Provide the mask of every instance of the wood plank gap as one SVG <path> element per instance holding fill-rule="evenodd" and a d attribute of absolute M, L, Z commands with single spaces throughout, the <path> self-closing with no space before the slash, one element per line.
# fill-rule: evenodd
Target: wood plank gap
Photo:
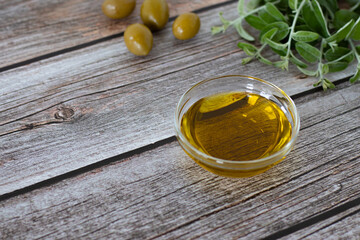
<path fill-rule="evenodd" d="M 55 106 L 71 101 L 75 99 L 83 97 L 110 91 L 116 89 L 122 88 L 133 85 L 148 81 L 150 80 L 142 80 L 136 82 L 123 85 L 116 87 L 111 88 L 104 90 L 95 92 L 88 94 L 83 95 L 68 99 L 50 106 L 49 107 L 25 116 L 21 118 L 15 119 L 11 121 L 6 122 L 0 125 L 1 126 L 14 122 L 18 121 L 39 113 L 47 110 L 54 107 Z M 32 129 L 35 127 L 37 127 L 48 124 L 60 123 L 64 122 L 63 120 L 61 121 L 47 121 L 40 123 L 27 125 L 4 133 L 0 133 L 0 137 L 3 136 L 21 131 Z M 314 93 L 323 91 L 322 87 L 317 87 L 312 89 L 311 89 L 289 96 L 293 99 L 295 99 L 309 95 Z M 337 86 L 348 81 L 348 77 L 332 82 Z M 160 76 L 165 76 L 170 74 L 174 72 L 171 72 Z M 358 108 L 349 110 L 350 111 L 356 110 Z M 326 121 L 328 119 L 326 119 L 322 121 Z M 196 65 L 203 64 L 201 63 L 200 63 Z"/>
<path fill-rule="evenodd" d="M 36 62 L 57 56 L 78 50 L 98 44 L 104 42 L 123 36 L 124 32 L 120 32 L 115 34 L 114 34 L 101 38 L 91 41 L 84 43 L 71 47 L 66 48 L 56 51 L 42 55 L 26 60 L 0 68 L 0 73 L 3 72 L 16 68 L 31 64 L 32 63 Z M 208 6 L 191 11 L 195 13 L 200 13 L 204 12 L 224 6 L 237 2 L 237 0 L 230 0 L 228 1 L 219 3 Z M 171 22 L 176 19 L 177 15 L 169 18 L 169 22 Z"/>
<path fill-rule="evenodd" d="M 316 123 L 306 126 L 302 128 L 300 126 L 300 130 L 304 130 L 318 124 L 322 124 L 321 123 L 326 121 L 332 118 L 330 117 L 325 119 L 324 119 Z M 343 115 L 348 113 L 359 109 L 360 107 L 360 106 L 357 106 L 357 107 L 350 109 L 340 114 L 339 116 Z M 340 135 L 343 134 L 342 132 Z"/>
<path fill-rule="evenodd" d="M 315 224 L 319 222 L 332 217 L 340 213 L 357 206 L 360 205 L 360 197 L 353 200 L 336 207 L 332 209 L 303 221 L 288 228 L 281 230 L 262 239 L 265 240 L 269 240 L 276 239 L 287 236 L 297 231 Z"/>
<path fill-rule="evenodd" d="M 291 97 L 293 100 L 296 99 L 300 98 L 304 96 L 312 94 L 318 92 L 324 91 L 322 87 L 320 86 L 307 90 L 293 95 Z M 337 86 L 343 83 L 348 81 L 350 77 L 345 77 L 347 78 L 344 78 L 334 81 L 333 82 L 334 85 Z M 336 89 L 335 90 L 336 92 Z"/>
<path fill-rule="evenodd" d="M 339 158 L 337 158 L 330 161 L 325 164 L 322 164 L 301 174 L 291 178 L 286 181 L 282 182 L 262 191 L 248 197 L 248 198 L 240 200 L 224 206 L 215 210 L 200 216 L 185 223 L 181 225 L 168 230 L 168 231 L 162 233 L 158 235 L 152 237 L 149 239 L 156 239 L 176 230 L 191 224 L 201 219 L 205 218 L 222 211 L 235 206 L 241 203 L 255 198 L 259 195 L 271 190 L 279 186 L 302 177 L 303 176 L 317 169 L 322 167 L 328 163 L 336 161 Z M 296 231 L 309 226 L 315 224 L 320 221 L 324 220 L 334 215 L 330 216 L 325 218 L 315 222 L 315 221 L 311 224 L 300 228 L 296 230 Z M 329 176 L 327 175 L 322 177 L 315 180 L 316 181 L 318 181 L 327 177 Z M 342 211 L 340 211 L 334 214 L 335 215 L 338 213 L 345 211 L 353 207 L 349 207 Z M 302 188 L 314 182 L 311 182 L 306 185 L 302 186 L 300 187 Z M 351 161 L 360 157 L 358 156 L 352 159 L 351 160 Z M 275 239 L 286 236 L 285 234 L 284 236 L 276 237 L 274 239 Z M 195 238 L 200 237 L 202 236 L 197 236 L 191 239 L 197 239 Z M 316 217 L 312 217 L 309 219 L 315 218 L 318 216 L 314 216 Z M 289 234 L 293 233 L 294 232 L 290 232 Z M 273 238 L 269 238 L 269 239 L 273 239 Z M 350 130 L 353 131 L 354 129 Z M 359 204 L 360 206 L 360 201 Z M 295 226 L 298 224 L 294 225 Z M 266 239 L 268 238 L 263 238 Z"/>
<path fill-rule="evenodd" d="M 304 238 L 309 236 L 320 231 L 329 227 L 332 225 L 333 225 L 343 220 L 356 214 L 360 212 L 360 209 L 356 210 L 332 222 L 331 223 L 324 226 L 320 228 L 315 231 L 308 234 L 309 235 L 304 236 Z"/>
<path fill-rule="evenodd" d="M 14 191 L 0 196 L 0 201 L 4 200 L 41 188 L 61 181 L 95 169 L 117 161 L 119 161 L 125 158 L 148 151 L 172 142 L 176 140 L 175 134 L 170 137 L 159 141 L 130 151 L 122 154 L 111 157 L 75 170 L 69 172 L 64 174 L 59 175 L 37 183 Z M 323 91 L 321 87 L 311 89 L 297 94 L 291 95 L 291 98 L 294 99 L 307 96 L 314 93 Z M 18 129 L 15 131 L 9 132 L 1 135 L 7 135 L 15 132 L 27 130 L 44 125 L 49 124 L 53 124 L 65 122 L 67 120 L 61 120 L 58 122 L 46 122 L 42 124 L 35 126 L 28 126 L 24 128 Z M 337 86 L 347 82 L 348 78 L 344 78 L 333 82 Z M 307 174 L 307 172 L 292 179 L 293 180 L 300 177 L 305 174 Z M 349 110 L 347 112 L 355 110 L 359 108 L 358 106 L 357 108 Z M 126 85 L 132 85 L 132 83 Z M 231 207 L 230 205 L 226 207 Z M 192 221 L 188 223 L 191 224 Z M 325 119 L 325 121 L 329 119 Z"/>
<path fill-rule="evenodd" d="M 129 157 L 143 153 L 147 151 L 155 149 L 162 146 L 170 143 L 176 141 L 176 136 L 171 136 L 171 137 L 163 139 L 154 143 L 123 153 L 119 155 L 108 158 L 100 161 L 72 171 L 54 177 L 20 189 L 4 194 L 0 196 L 0 202 L 16 196 L 32 191 L 36 189 L 45 187 L 59 182 L 68 178 L 71 178 L 87 172 L 91 171 L 100 167 L 129 158 Z"/>
<path fill-rule="evenodd" d="M 116 192 L 114 192 L 109 196 L 118 196 L 118 194 L 120 198 L 115 200 L 115 204 L 114 208 L 109 207 L 108 209 L 106 206 L 104 210 L 110 213 L 114 211 L 114 209 L 118 210 L 119 212 L 119 206 L 117 205 L 120 199 L 129 199 L 129 198 L 122 189 L 118 189 L 122 187 L 122 183 L 118 181 L 116 174 L 117 176 L 117 174 L 122 175 L 122 174 L 117 172 L 115 173 L 109 173 L 105 172 L 101 174 L 105 175 L 103 176 L 114 176 L 114 184 L 116 183 L 118 185 L 113 185 L 113 184 L 106 182 L 105 182 L 100 186 L 107 189 L 105 190 L 116 188 Z M 324 200 L 322 199 L 329 194 L 322 194 L 323 192 L 327 192 L 331 195 L 338 195 L 336 194 L 331 194 L 341 191 L 342 187 L 342 185 L 336 183 L 340 182 L 341 184 L 342 177 L 340 180 L 336 178 L 332 180 L 337 180 L 337 182 L 332 181 L 331 183 L 335 186 L 332 190 L 332 188 L 324 188 L 326 189 L 319 188 L 317 192 L 321 195 L 319 198 L 315 197 L 314 199 L 319 199 L 319 203 L 320 202 Z M 316 172 L 315 177 L 318 179 L 324 179 L 318 176 L 320 174 L 326 173 L 326 174 L 330 173 L 329 178 L 331 181 L 332 177 L 331 177 L 334 173 L 335 175 L 339 172 L 352 168 L 354 168 L 355 165 L 350 164 L 341 168 L 337 168 L 333 171 L 331 170 L 335 168 L 334 167 L 331 163 L 331 168 L 327 167 L 323 168 L 327 171 L 320 170 Z M 267 212 L 265 211 L 269 208 L 266 206 L 271 206 L 271 209 L 276 209 L 278 205 L 282 207 L 283 209 L 284 204 L 280 202 L 281 203 L 278 202 L 274 204 L 268 204 L 268 202 L 279 199 L 276 197 L 280 194 L 276 194 L 271 197 L 267 199 L 258 198 L 256 202 L 261 202 L 264 204 L 263 211 L 261 212 Z M 219 184 L 212 185 L 214 181 L 209 181 L 211 182 L 206 182 L 204 186 L 199 187 L 199 188 L 205 196 L 209 195 L 210 196 L 214 196 L 207 191 L 210 189 L 214 189 L 215 196 L 218 197 L 220 196 L 216 194 L 220 192 L 216 189 L 220 186 L 220 182 Z M 138 203 L 137 199 L 141 199 L 141 194 L 152 195 L 152 193 L 156 193 L 161 190 L 162 183 L 157 185 L 153 186 L 153 190 L 147 192 L 141 193 L 142 191 L 137 195 L 135 195 L 132 199 L 128 200 L 130 205 L 134 205 L 134 202 Z M 351 200 L 351 199 L 356 198 L 356 195 L 353 195 L 350 199 L 348 193 L 347 195 L 345 191 L 344 195 L 346 196 L 345 201 L 343 198 L 339 200 L 335 199 L 331 200 L 328 204 L 324 205 L 323 208 L 325 207 L 324 211 L 328 211 L 329 209 L 333 208 L 334 204 L 338 205 L 343 203 L 349 199 Z M 173 192 L 174 189 L 188 185 L 188 182 L 182 182 L 185 184 L 175 185 L 178 187 L 167 189 L 170 191 L 164 191 L 160 193 L 153 197 L 159 199 L 159 196 L 163 196 L 165 195 L 169 196 L 168 192 Z M 320 96 L 324 96 L 325 98 L 322 102 L 326 105 L 328 104 L 329 96 L 328 94 L 324 94 L 323 92 L 319 92 L 319 94 L 316 94 L 310 95 L 310 98 Z M 171 177 L 167 176 L 164 176 L 164 171 L 160 170 L 162 171 L 156 172 L 162 177 L 170 182 L 173 181 L 172 177 L 176 176 L 176 178 L 179 178 L 178 173 L 173 173 L 175 174 Z M 102 200 L 104 196 L 103 191 L 99 191 L 98 193 L 99 199 L 100 197 L 99 202 L 94 202 L 95 206 L 91 205 L 94 209 L 98 209 L 98 207 L 97 207 L 99 203 L 103 203 L 103 200 Z M 127 211 L 125 217 L 137 215 L 137 211 L 142 212 L 140 211 L 145 209 L 143 209 L 137 207 L 133 208 L 132 209 L 136 211 Z M 250 193 L 251 195 L 252 190 L 250 188 L 249 192 L 245 192 L 241 194 L 242 197 L 237 196 L 239 195 L 234 195 L 233 198 L 236 201 L 244 197 L 249 197 Z M 159 183 L 159 179 L 155 178 L 152 179 L 152 180 L 148 182 L 148 184 L 144 183 L 142 186 L 146 189 L 153 184 Z M 138 167 L 137 164 L 141 165 L 140 161 L 138 164 L 137 160 L 133 159 L 133 161 L 130 161 L 120 162 L 116 165 L 128 164 L 133 163 L 131 164 L 137 167 Z M 177 197 L 181 196 L 183 193 L 182 191 L 175 196 L 166 199 L 170 199 L 168 200 L 159 201 L 159 205 L 161 202 L 165 202 L 173 200 L 175 202 L 177 201 Z M 296 182 L 291 186 L 297 188 L 298 190 L 297 184 L 298 186 L 298 182 L 306 183 L 309 180 L 313 182 L 314 177 L 310 177 L 305 179 L 307 181 L 300 181 Z M 347 158 L 343 157 L 338 161 L 334 161 L 339 162 L 340 166 L 345 163 L 344 162 L 344 161 L 349 162 L 348 158 L 352 155 L 348 155 Z M 346 98 L 342 100 L 344 100 L 344 104 L 352 106 L 351 105 L 351 99 L 353 98 Z M 281 222 L 280 222 L 274 226 L 275 230 L 275 231 L 279 231 L 279 227 L 282 227 Z M 285 205 L 286 203 L 287 205 L 284 207 L 289 207 L 287 204 L 292 202 L 288 200 L 293 198 L 290 197 L 288 198 L 284 198 Z M 228 189 L 230 190 L 225 192 L 225 188 L 224 188 L 222 193 L 226 195 L 232 194 L 231 188 Z M 311 218 L 315 216 L 314 212 L 310 211 L 310 215 L 305 218 L 305 220 Z M 344 122 L 353 122 L 350 120 L 354 118 L 354 114 L 350 114 L 349 118 Z M 303 101 L 303 99 L 300 99 L 300 102 L 303 102 L 304 106 L 303 107 L 304 109 L 308 109 L 307 106 L 306 101 Z M 168 170 L 173 170 L 178 168 L 178 166 L 171 166 L 166 172 L 172 172 Z M 158 213 L 159 208 L 153 213 L 157 214 L 154 216 L 161 216 L 162 218 L 163 214 L 162 213 Z M 213 203 L 215 202 L 211 202 L 209 203 L 213 204 L 213 209 L 217 209 L 218 208 L 220 204 L 215 204 Z M 95 181 L 93 182 L 97 182 L 97 181 L 91 173 L 88 174 L 91 174 L 88 179 Z M 297 198 L 296 194 L 292 194 L 295 200 L 295 202 L 298 202 L 305 199 L 300 199 L 296 200 Z M 266 189 L 262 184 L 260 188 L 256 188 L 257 191 L 266 190 Z M 169 214 L 173 210 L 177 208 L 176 206 L 172 206 L 174 207 L 169 209 L 171 211 L 169 211 L 164 214 Z M 295 174 L 296 176 L 296 172 L 298 172 L 296 168 L 291 168 L 290 170 Z M 240 185 L 235 187 L 234 189 L 238 191 L 243 191 L 241 190 L 237 190 L 242 187 L 241 183 Z M 120 220 L 119 216 L 114 215 L 111 219 L 112 222 L 115 218 Z M 83 188 L 85 192 L 87 188 L 88 190 L 88 186 L 92 186 L 92 184 L 87 185 L 83 186 Z M 296 221 L 291 224 L 287 224 L 287 228 L 297 223 L 296 219 L 294 220 Z M 292 176 L 286 175 L 279 180 L 283 179 L 285 180 L 290 177 Z M 277 172 L 272 175 L 269 176 L 277 176 L 282 173 L 281 172 Z M 154 149 L 156 150 L 152 151 L 155 155 L 155 157 L 158 153 L 158 149 Z M 275 184 L 280 181 L 275 179 L 270 184 Z M 197 173 L 193 174 L 196 175 L 196 178 L 192 180 L 199 180 L 200 176 L 197 176 Z M 261 203 L 258 205 L 254 206 L 250 204 L 249 206 L 254 208 L 259 206 L 262 205 Z M 150 160 L 154 159 L 153 155 L 149 155 L 148 158 Z M 129 191 L 133 191 L 133 186 L 128 186 Z M 128 169 L 125 167 L 124 171 L 121 173 L 128 173 Z M 35 197 L 34 199 L 30 197 L 29 202 L 36 201 Z M 184 216 L 184 220 L 188 219 L 192 219 L 194 217 L 191 217 L 187 218 L 185 214 Z M 346 145 L 347 145 L 347 141 L 341 141 L 341 144 Z M 87 199 L 92 199 L 97 197 L 95 196 L 89 196 L 89 198 L 84 198 Z M 173 223 L 166 225 L 170 228 L 174 226 Z M 223 200 L 218 202 L 222 204 L 227 202 L 225 197 L 225 202 Z M 76 214 L 77 210 L 73 210 L 71 216 Z M 157 229 L 155 234 L 159 234 L 162 230 L 160 232 L 160 228 L 158 229 Z M 113 169 L 113 167 L 111 163 L 109 167 L 108 165 L 108 169 Z M 302 208 L 295 210 L 303 213 L 302 209 L 304 208 Z M 193 214 L 189 215 L 192 216 L 203 215 L 203 214 Z M 82 197 L 76 195 L 75 199 L 79 199 L 78 198 L 82 199 Z M 79 208 L 81 209 L 87 209 L 88 207 L 83 206 Z M 309 110 L 308 112 L 314 114 L 316 114 L 316 110 L 315 112 Z M 183 216 L 181 212 L 181 210 L 179 210 L 179 217 Z M 308 168 L 303 170 L 299 170 L 300 172 L 304 171 L 308 171 L 309 169 Z M 333 119 L 333 122 L 341 122 L 337 120 L 339 119 Z M 334 159 L 339 154 L 337 154 L 333 157 L 329 158 L 330 159 Z M 138 172 L 142 172 L 141 169 L 137 169 L 139 170 L 133 172 L 133 173 Z M 258 185 L 256 180 L 255 182 L 252 182 L 253 185 Z M 164 156 L 168 156 L 168 152 L 164 152 Z M 269 235 L 269 233 L 264 232 L 264 236 L 265 236 Z M 357 137 L 356 132 L 354 133 L 356 134 L 352 134 L 353 137 Z M 159 222 L 163 220 L 163 218 L 160 219 L 156 218 Z M 284 168 L 284 172 L 289 170 L 288 168 Z M 78 179 L 74 179 L 74 181 L 80 180 L 84 178 L 80 178 Z M 349 187 L 348 185 L 349 189 L 357 189 L 354 187 Z M 104 211 L 99 211 L 100 215 L 104 213 Z M 349 91 L 344 91 L 344 95 L 345 94 L 349 93 Z M 174 148 L 173 148 L 169 150 L 170 152 L 174 151 Z M 264 195 L 264 196 L 269 195 L 266 191 Z M 154 169 L 158 169 L 158 166 L 154 166 Z M 327 184 L 327 180 L 321 181 L 325 183 Z M 311 187 L 309 187 L 311 193 L 316 195 L 315 193 L 311 192 Z M 167 148 L 167 145 L 164 146 L 160 148 Z M 342 97 L 341 91 L 339 95 L 340 100 L 341 95 Z M 341 112 L 342 112 L 340 107 L 337 109 Z M 177 143 L 173 142 L 171 145 L 175 145 Z M 177 147 L 175 148 L 180 151 L 182 150 Z M 226 183 L 230 183 L 226 180 L 223 184 Z M 24 196 L 25 199 L 29 198 L 28 196 Z M 194 198 L 203 200 L 200 195 L 200 198 Z M 348 82 L 347 84 L 343 84 L 348 86 L 350 85 Z M 67 185 L 72 186 L 72 182 Z M 193 193 L 194 197 L 196 197 L 196 193 Z M 285 219 L 281 216 L 281 221 Z M 79 220 L 76 220 L 77 225 L 79 222 Z M 145 226 L 145 230 L 146 228 L 148 229 L 150 227 Z M 231 231 L 232 227 L 231 226 L 227 228 L 229 228 Z M 40 211 L 38 216 L 42 215 Z M 85 226 L 80 223 L 79 226 Z M 290 220 L 291 220 L 291 217 L 286 218 Z M 327 126 L 331 126 L 334 124 L 330 124 Z M 327 162 L 326 158 L 323 162 Z M 146 168 L 149 166 L 145 165 L 147 166 L 142 166 Z M 152 202 L 153 198 L 148 202 Z M 156 202 L 152 205 L 156 206 Z M 120 218 L 124 219 L 124 215 Z M 313 103 L 315 102 L 311 102 L 310 107 Z M 323 131 L 320 128 L 319 132 Z M 302 191 L 303 190 L 299 191 L 296 191 L 301 193 Z M 96 225 L 96 228 L 101 226 Z M 91 230 L 95 229 L 91 227 L 90 230 Z M 154 173 L 152 170 L 150 174 Z M 132 179 L 134 180 L 138 181 L 138 179 Z M 300 154 L 304 151 L 297 153 Z M 312 185 L 317 186 L 315 183 Z M 37 219 L 36 217 L 34 221 L 38 220 Z M 356 128 L 359 125 L 355 125 Z M 326 146 L 326 143 L 322 145 Z M 170 156 L 171 159 L 174 156 Z M 123 166 L 117 166 L 120 168 Z M 101 172 L 100 168 L 98 172 Z M 187 174 L 186 177 L 190 177 Z M 358 179 L 356 176 L 354 179 Z M 349 180 L 349 183 L 351 183 L 351 180 Z M 353 186 L 356 186 L 356 184 L 353 184 Z M 68 189 L 65 186 L 64 189 Z M 73 193 L 73 190 L 69 191 Z M 284 191 L 278 191 L 281 192 L 279 193 L 284 192 Z M 286 194 L 289 191 L 285 191 Z M 305 198 L 308 195 L 304 195 Z M 313 201 L 307 201 L 308 203 Z M 67 208 L 70 206 L 64 206 Z M 62 212 L 65 209 L 61 209 Z M 97 218 L 94 216 L 90 216 L 95 218 Z M 135 222 L 138 219 L 134 219 Z M 141 229 L 140 225 L 135 227 L 140 227 Z M 357 161 L 352 160 L 356 163 Z M 210 211 L 207 210 L 205 213 Z M 315 100 L 313 101 L 317 100 L 319 99 L 313 99 Z M 338 141 L 334 141 L 336 142 L 332 144 L 334 144 Z M 75 187 L 77 188 L 75 189 L 79 188 L 81 187 Z M 196 189 L 191 189 L 192 191 Z M 66 213 L 64 215 L 66 218 Z M 336 134 L 336 131 L 333 133 Z M 344 139 L 342 138 L 337 138 L 340 139 Z M 298 161 L 301 162 L 301 159 Z M 310 133 L 310 137 L 312 136 Z M 112 177 L 108 178 L 112 179 Z M 160 189 L 158 188 L 160 185 Z M 40 193 L 43 191 L 39 191 Z M 189 191 L 185 191 L 183 192 L 187 192 Z M 210 198 L 211 200 L 214 198 Z M 35 211 L 37 210 L 39 209 L 35 209 Z M 346 211 L 347 213 L 350 211 Z M 270 195 L 272 192 L 269 193 Z M 74 195 L 69 194 L 72 196 Z M 305 113 L 307 113 L 306 110 Z M 49 194 L 52 195 L 52 193 Z M 87 220 L 86 217 L 85 220 Z M 313 128 L 316 129 L 318 128 Z M 357 158 L 359 157 L 358 155 Z M 115 163 L 114 166 L 115 168 Z M 149 176 L 144 176 L 147 177 Z M 345 176 L 348 177 L 350 176 Z M 181 180 L 183 179 L 182 177 Z M 246 185 L 245 183 L 244 186 Z M 186 199 L 188 198 L 183 198 Z M 353 209 L 352 207 L 351 210 Z M 217 218 L 212 218 L 215 219 Z"/>
<path fill-rule="evenodd" d="M 303 176 L 321 167 L 322 167 L 330 162 L 336 161 L 339 158 L 337 158 L 330 161 L 325 164 L 322 164 L 301 174 L 291 178 L 286 181 L 282 182 L 262 191 L 248 197 L 248 198 L 240 200 L 224 206 L 208 213 L 200 216 L 185 223 L 181 225 L 168 230 L 168 231 L 162 233 L 158 235 L 154 236 L 150 238 L 151 240 L 156 239 L 176 230 L 191 224 L 199 220 L 210 216 L 219 212 L 235 206 L 241 203 L 255 198 L 259 195 L 271 190 L 279 186 L 302 177 Z M 315 222 L 315 221 L 311 224 L 300 228 L 296 230 L 296 231 L 301 229 L 304 228 L 331 217 L 339 213 L 347 210 L 357 205 L 360 205 L 360 197 L 359 199 L 359 204 L 349 207 L 341 211 L 337 212 L 330 216 Z M 271 239 L 277 239 L 281 237 L 287 236 L 295 231 L 293 231 L 288 234 L 273 238 L 268 238 Z M 319 178 L 315 180 L 318 181 L 327 177 L 329 175 Z M 197 236 L 191 239 L 197 239 L 195 238 L 200 237 L 202 236 Z M 356 157 L 351 160 L 357 159 L 359 157 Z M 307 186 L 305 185 L 300 187 L 303 188 Z M 315 218 L 318 216 L 315 216 L 309 219 Z M 313 182 L 306 184 L 308 185 L 312 183 Z M 328 211 L 331 211 L 335 209 L 332 209 Z M 293 226 L 297 226 L 299 224 L 297 224 Z M 267 237 L 263 239 L 268 239 Z"/>

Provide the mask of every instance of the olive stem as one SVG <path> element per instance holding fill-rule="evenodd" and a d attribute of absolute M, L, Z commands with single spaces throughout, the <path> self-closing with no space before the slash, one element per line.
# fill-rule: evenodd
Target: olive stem
<path fill-rule="evenodd" d="M 335 63 L 339 61 L 344 59 L 350 55 L 353 54 L 353 51 L 350 51 L 350 52 L 337 59 L 334 60 L 326 63 L 329 63 L 327 64 L 331 63 Z"/>
<path fill-rule="evenodd" d="M 353 12 L 354 11 L 360 6 L 360 1 L 351 8 L 349 10 Z"/>
<path fill-rule="evenodd" d="M 251 15 L 258 12 L 259 11 L 266 8 L 264 7 L 266 6 L 263 6 L 259 7 L 249 12 L 242 16 L 241 16 L 238 18 L 230 22 L 230 25 L 232 25 L 236 24 L 240 22 L 242 22 L 242 20 L 250 15 Z"/>
<path fill-rule="evenodd" d="M 320 53 L 321 53 L 318 65 L 318 69 L 317 71 L 319 75 L 319 79 L 318 83 L 323 83 L 324 79 L 323 74 L 324 76 L 324 70 L 322 60 L 324 46 L 326 45 L 326 42 L 323 38 L 320 46 Z"/>
<path fill-rule="evenodd" d="M 359 64 L 360 64 L 360 56 L 357 51 L 354 44 L 350 39 L 349 42 L 353 52 L 354 52 L 356 58 Z"/>
<path fill-rule="evenodd" d="M 293 20 L 292 25 L 290 29 L 289 38 L 287 43 L 286 43 L 288 48 L 287 51 L 286 58 L 290 58 L 289 57 L 291 49 L 291 45 L 292 37 L 294 33 L 296 24 L 299 17 L 301 11 L 307 1 L 308 0 L 303 0 L 298 8 Z"/>

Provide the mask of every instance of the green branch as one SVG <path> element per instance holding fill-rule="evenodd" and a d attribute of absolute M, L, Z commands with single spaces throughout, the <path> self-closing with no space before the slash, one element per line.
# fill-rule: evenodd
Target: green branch
<path fill-rule="evenodd" d="M 296 24 L 299 17 L 301 11 L 307 1 L 308 0 L 303 0 L 300 5 L 296 12 L 296 13 L 294 17 L 292 25 L 290 29 L 289 38 L 287 44 L 288 49 L 287 50 L 286 58 L 289 59 L 291 48 L 291 43 L 292 39 L 295 29 Z"/>
<path fill-rule="evenodd" d="M 250 63 L 253 59 L 257 59 L 263 63 L 275 66 L 287 71 L 289 62 L 294 63 L 303 74 L 310 76 L 315 76 L 319 79 L 314 86 L 322 85 L 324 90 L 335 87 L 333 83 L 324 76 L 329 72 L 344 71 L 355 57 L 358 62 L 356 74 L 350 79 L 350 82 L 360 81 L 360 52 L 360 47 L 356 45 L 355 40 L 360 40 L 360 33 L 359 29 L 360 23 L 356 18 L 357 14 L 354 10 L 360 8 L 360 0 L 351 9 L 341 10 L 340 12 L 337 6 L 329 5 L 327 1 L 321 0 L 287 0 L 288 5 L 283 1 L 270 1 L 248 0 L 251 5 L 251 10 L 245 11 L 245 0 L 239 0 L 237 9 L 239 15 L 236 19 L 231 21 L 224 19 L 221 12 L 219 17 L 224 25 L 212 28 L 213 34 L 225 31 L 229 26 L 233 26 L 237 31 L 241 38 L 251 42 L 256 39 L 244 29 L 242 25 L 244 19 L 248 22 L 250 26 L 259 31 L 258 38 L 262 46 L 258 47 L 245 41 L 238 42 L 237 46 L 243 50 L 248 57 L 242 59 L 242 64 Z M 270 60 L 263 57 L 262 53 L 266 46 L 280 56 L 280 60 Z M 308 63 L 312 64 L 316 69 L 308 69 Z M 336 16 L 336 18 L 327 19 L 326 16 Z M 348 40 L 349 44 L 345 44 Z"/>

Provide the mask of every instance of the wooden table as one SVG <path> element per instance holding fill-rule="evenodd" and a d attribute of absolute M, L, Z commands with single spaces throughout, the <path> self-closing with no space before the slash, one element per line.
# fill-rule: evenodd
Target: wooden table
<path fill-rule="evenodd" d="M 212 37 L 209 28 L 220 23 L 216 13 L 223 11 L 229 19 L 236 17 L 236 1 L 216 0 L 169 0 L 171 18 L 165 29 L 154 34 L 154 48 L 148 57 L 137 57 L 128 52 L 123 41 L 123 31 L 129 23 L 139 22 L 140 0 L 131 17 L 117 21 L 107 19 L 101 12 L 101 1 L 59 0 L 22 0 L 0 2 L 0 239 L 58 239 L 108 239 L 239 239 L 277 238 L 292 239 L 360 239 L 360 84 L 349 84 L 348 79 L 352 70 L 331 75 L 337 89 L 325 92 L 311 85 L 317 80 L 305 77 L 292 67 L 288 73 L 255 61 L 243 67 L 240 60 L 246 55 L 235 46 L 239 39 L 234 29 Z M 263 174 L 250 178 L 232 179 L 215 176 L 199 167 L 182 150 L 174 137 L 173 116 L 176 105 L 182 93 L 196 82 L 210 77 L 228 74 L 244 74 L 256 76 L 272 82 L 282 88 L 293 97 L 301 116 L 301 128 L 296 147 L 283 162 Z M 171 25 L 176 15 L 188 11 L 198 12 L 202 22 L 201 30 L 194 39 L 187 41 L 176 40 L 171 33 Z"/>

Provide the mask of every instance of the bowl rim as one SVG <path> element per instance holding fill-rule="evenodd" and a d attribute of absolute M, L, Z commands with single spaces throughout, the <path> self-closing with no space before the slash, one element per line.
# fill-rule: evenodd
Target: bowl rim
<path fill-rule="evenodd" d="M 237 165 L 250 164 L 261 163 L 269 161 L 282 155 L 284 151 L 286 152 L 293 145 L 297 138 L 300 128 L 300 118 L 295 104 L 291 97 L 276 85 L 272 83 L 259 78 L 247 75 L 224 75 L 210 78 L 200 81 L 188 89 L 181 97 L 177 104 L 176 110 L 174 115 L 175 125 L 176 137 L 180 138 L 181 142 L 187 147 L 188 147 L 194 152 L 202 158 L 198 160 L 209 160 L 213 161 L 218 164 L 221 163 L 221 164 L 226 163 Z M 292 129 L 292 134 L 291 139 L 289 142 L 276 152 L 266 157 L 257 159 L 244 160 L 240 161 L 228 160 L 214 157 L 203 152 L 194 147 L 189 141 L 185 138 L 180 129 L 180 121 L 179 116 L 182 109 L 180 109 L 180 104 L 188 93 L 198 86 L 203 84 L 207 82 L 230 77 L 245 78 L 250 79 L 255 81 L 259 81 L 279 91 L 289 102 L 295 111 L 290 113 L 293 118 L 294 126 Z M 196 158 L 197 157 L 190 153 L 189 154 Z"/>

